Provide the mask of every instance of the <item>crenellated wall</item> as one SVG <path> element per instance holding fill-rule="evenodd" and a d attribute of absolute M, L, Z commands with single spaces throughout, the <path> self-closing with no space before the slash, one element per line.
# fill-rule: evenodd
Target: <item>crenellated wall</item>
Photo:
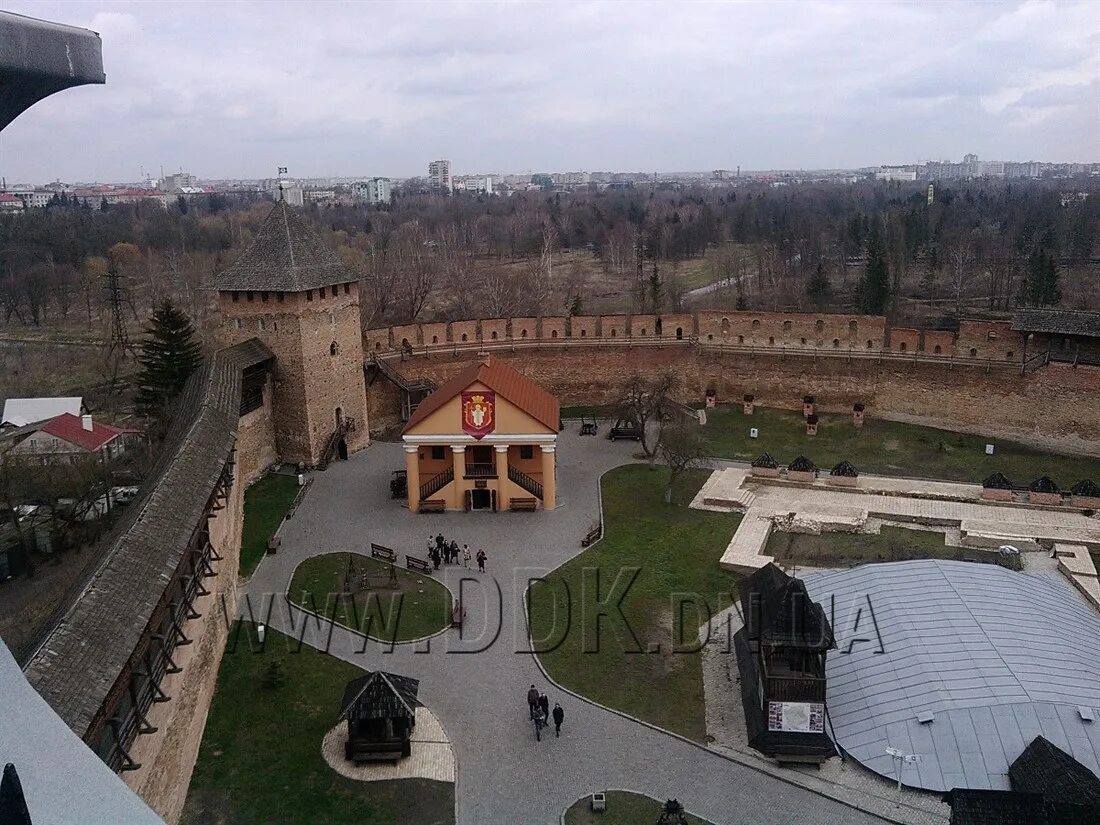
<path fill-rule="evenodd" d="M 552 316 L 473 320 L 405 325 L 367 330 L 364 334 L 364 351 L 368 357 L 402 351 L 428 351 L 486 347 L 525 347 L 547 343 L 586 344 L 596 342 L 619 345 L 625 342 L 654 343 L 691 340 L 703 347 L 819 354 L 914 356 L 934 358 L 971 358 L 984 361 L 1021 363 L 1023 355 L 1024 336 L 1012 330 L 1009 321 L 962 321 L 958 331 L 888 327 L 885 317 L 851 314 L 792 313 L 703 310 L 693 314 L 680 313 L 589 316 Z"/>
<path fill-rule="evenodd" d="M 1004 359 L 999 362 L 967 357 L 921 358 L 891 356 L 857 357 L 825 351 L 809 355 L 764 349 L 755 351 L 676 345 L 609 346 L 606 342 L 580 346 L 542 341 L 539 345 L 493 352 L 558 396 L 563 405 L 588 405 L 614 402 L 623 382 L 634 372 L 653 375 L 672 368 L 680 377 L 680 401 L 701 402 L 710 383 L 717 387 L 719 403 L 738 403 L 746 393 L 754 395 L 759 405 L 801 410 L 803 395 L 815 395 L 819 410 L 847 413 L 855 403 L 866 404 L 866 415 L 960 431 L 1012 438 L 1057 449 L 1100 455 L 1100 369 L 1051 364 L 1022 376 L 1019 364 Z M 429 378 L 440 384 L 478 358 L 476 350 L 424 352 L 390 364 L 407 379 Z M 381 420 L 383 403 L 381 397 L 372 400 L 372 420 Z M 395 411 L 388 420 L 398 421 Z"/>

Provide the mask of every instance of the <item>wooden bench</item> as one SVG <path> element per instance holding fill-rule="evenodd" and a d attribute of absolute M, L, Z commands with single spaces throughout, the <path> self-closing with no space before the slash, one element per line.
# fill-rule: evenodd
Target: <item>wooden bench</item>
<path fill-rule="evenodd" d="M 407 569 L 421 572 L 431 574 L 433 569 L 431 564 L 427 561 L 406 554 L 406 565 Z"/>
<path fill-rule="evenodd" d="M 533 511 L 537 509 L 537 499 L 533 497 L 523 497 L 519 498 L 510 498 L 509 503 L 509 509 L 514 510 L 518 510 Z"/>
<path fill-rule="evenodd" d="M 446 501 L 441 499 L 429 499 L 427 500 L 422 500 L 419 505 L 419 513 L 425 513 L 436 512 L 441 513 L 445 512 L 446 506 Z"/>
<path fill-rule="evenodd" d="M 370 544 L 372 557 L 382 559 L 393 564 L 397 559 L 397 554 L 394 550 L 384 546 L 373 543 Z"/>
<path fill-rule="evenodd" d="M 587 547 L 597 540 L 601 537 L 601 528 L 599 524 L 596 524 L 586 535 L 581 542 L 581 547 Z"/>

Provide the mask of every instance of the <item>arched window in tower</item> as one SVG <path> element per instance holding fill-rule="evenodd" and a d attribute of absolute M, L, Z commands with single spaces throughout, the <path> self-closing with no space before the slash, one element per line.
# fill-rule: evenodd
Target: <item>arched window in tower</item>
<path fill-rule="evenodd" d="M 497 330 L 496 332 L 495 330 L 491 332 L 491 339 L 493 340 L 497 340 L 498 336 Z"/>
<path fill-rule="evenodd" d="M 855 320 L 851 320 L 848 325 L 849 331 L 849 336 L 854 339 L 857 335 L 858 329 L 858 325 Z"/>
<path fill-rule="evenodd" d="M 730 328 L 730 324 L 729 319 L 724 317 L 721 320 L 720 330 L 723 335 L 728 335 Z"/>
<path fill-rule="evenodd" d="M 658 337 L 662 335 L 662 320 L 658 317 L 655 324 L 655 333 Z"/>
<path fill-rule="evenodd" d="M 788 334 L 792 329 L 792 322 L 788 320 L 783 322 L 783 331 Z"/>
<path fill-rule="evenodd" d="M 339 354 L 339 347 L 338 343 L 334 340 L 330 345 L 330 356 L 335 356 Z"/>
<path fill-rule="evenodd" d="M 833 339 L 833 348 L 839 348 L 840 343 L 839 339 Z"/>
<path fill-rule="evenodd" d="M 815 331 L 819 334 L 823 333 L 824 327 L 824 323 L 821 319 L 815 322 Z"/>
<path fill-rule="evenodd" d="M 265 319 L 262 317 L 258 319 L 258 327 L 260 331 L 266 331 L 266 324 Z"/>
<path fill-rule="evenodd" d="M 461 341 L 465 343 L 468 339 L 468 337 L 467 333 L 462 333 L 461 336 Z"/>
<path fill-rule="evenodd" d="M 557 338 L 557 330 L 555 329 L 556 330 L 551 330 L 551 338 Z"/>
<path fill-rule="evenodd" d="M 527 331 L 525 328 L 521 330 L 521 338 L 526 338 L 527 336 Z"/>
<path fill-rule="evenodd" d="M 758 329 L 760 325 L 760 321 L 757 319 L 753 319 L 751 323 L 751 327 L 754 331 Z"/>

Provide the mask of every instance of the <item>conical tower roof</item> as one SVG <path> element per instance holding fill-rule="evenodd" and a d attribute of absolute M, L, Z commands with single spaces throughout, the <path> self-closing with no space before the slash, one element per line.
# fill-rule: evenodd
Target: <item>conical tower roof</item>
<path fill-rule="evenodd" d="M 216 287 L 220 290 L 259 290 L 300 292 L 334 284 L 353 282 L 359 280 L 323 242 L 314 229 L 283 201 L 278 201 L 261 225 L 253 241 L 230 266 L 216 276 Z"/>

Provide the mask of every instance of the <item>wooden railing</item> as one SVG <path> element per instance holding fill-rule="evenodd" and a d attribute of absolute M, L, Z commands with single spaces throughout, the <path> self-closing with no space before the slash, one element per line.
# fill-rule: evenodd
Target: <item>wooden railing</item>
<path fill-rule="evenodd" d="M 496 467 L 493 463 L 465 463 L 464 478 L 496 478 L 498 474 Z"/>
<path fill-rule="evenodd" d="M 765 681 L 766 701 L 815 702 L 824 702 L 826 695 L 826 679 L 814 677 L 782 676 L 766 676 Z"/>
<path fill-rule="evenodd" d="M 543 499 L 543 488 L 542 484 L 519 470 L 510 464 L 508 467 L 508 477 L 511 481 L 538 498 Z"/>
<path fill-rule="evenodd" d="M 435 476 L 420 486 L 420 499 L 423 500 L 428 498 L 454 480 L 454 469 L 451 467 Z"/>

